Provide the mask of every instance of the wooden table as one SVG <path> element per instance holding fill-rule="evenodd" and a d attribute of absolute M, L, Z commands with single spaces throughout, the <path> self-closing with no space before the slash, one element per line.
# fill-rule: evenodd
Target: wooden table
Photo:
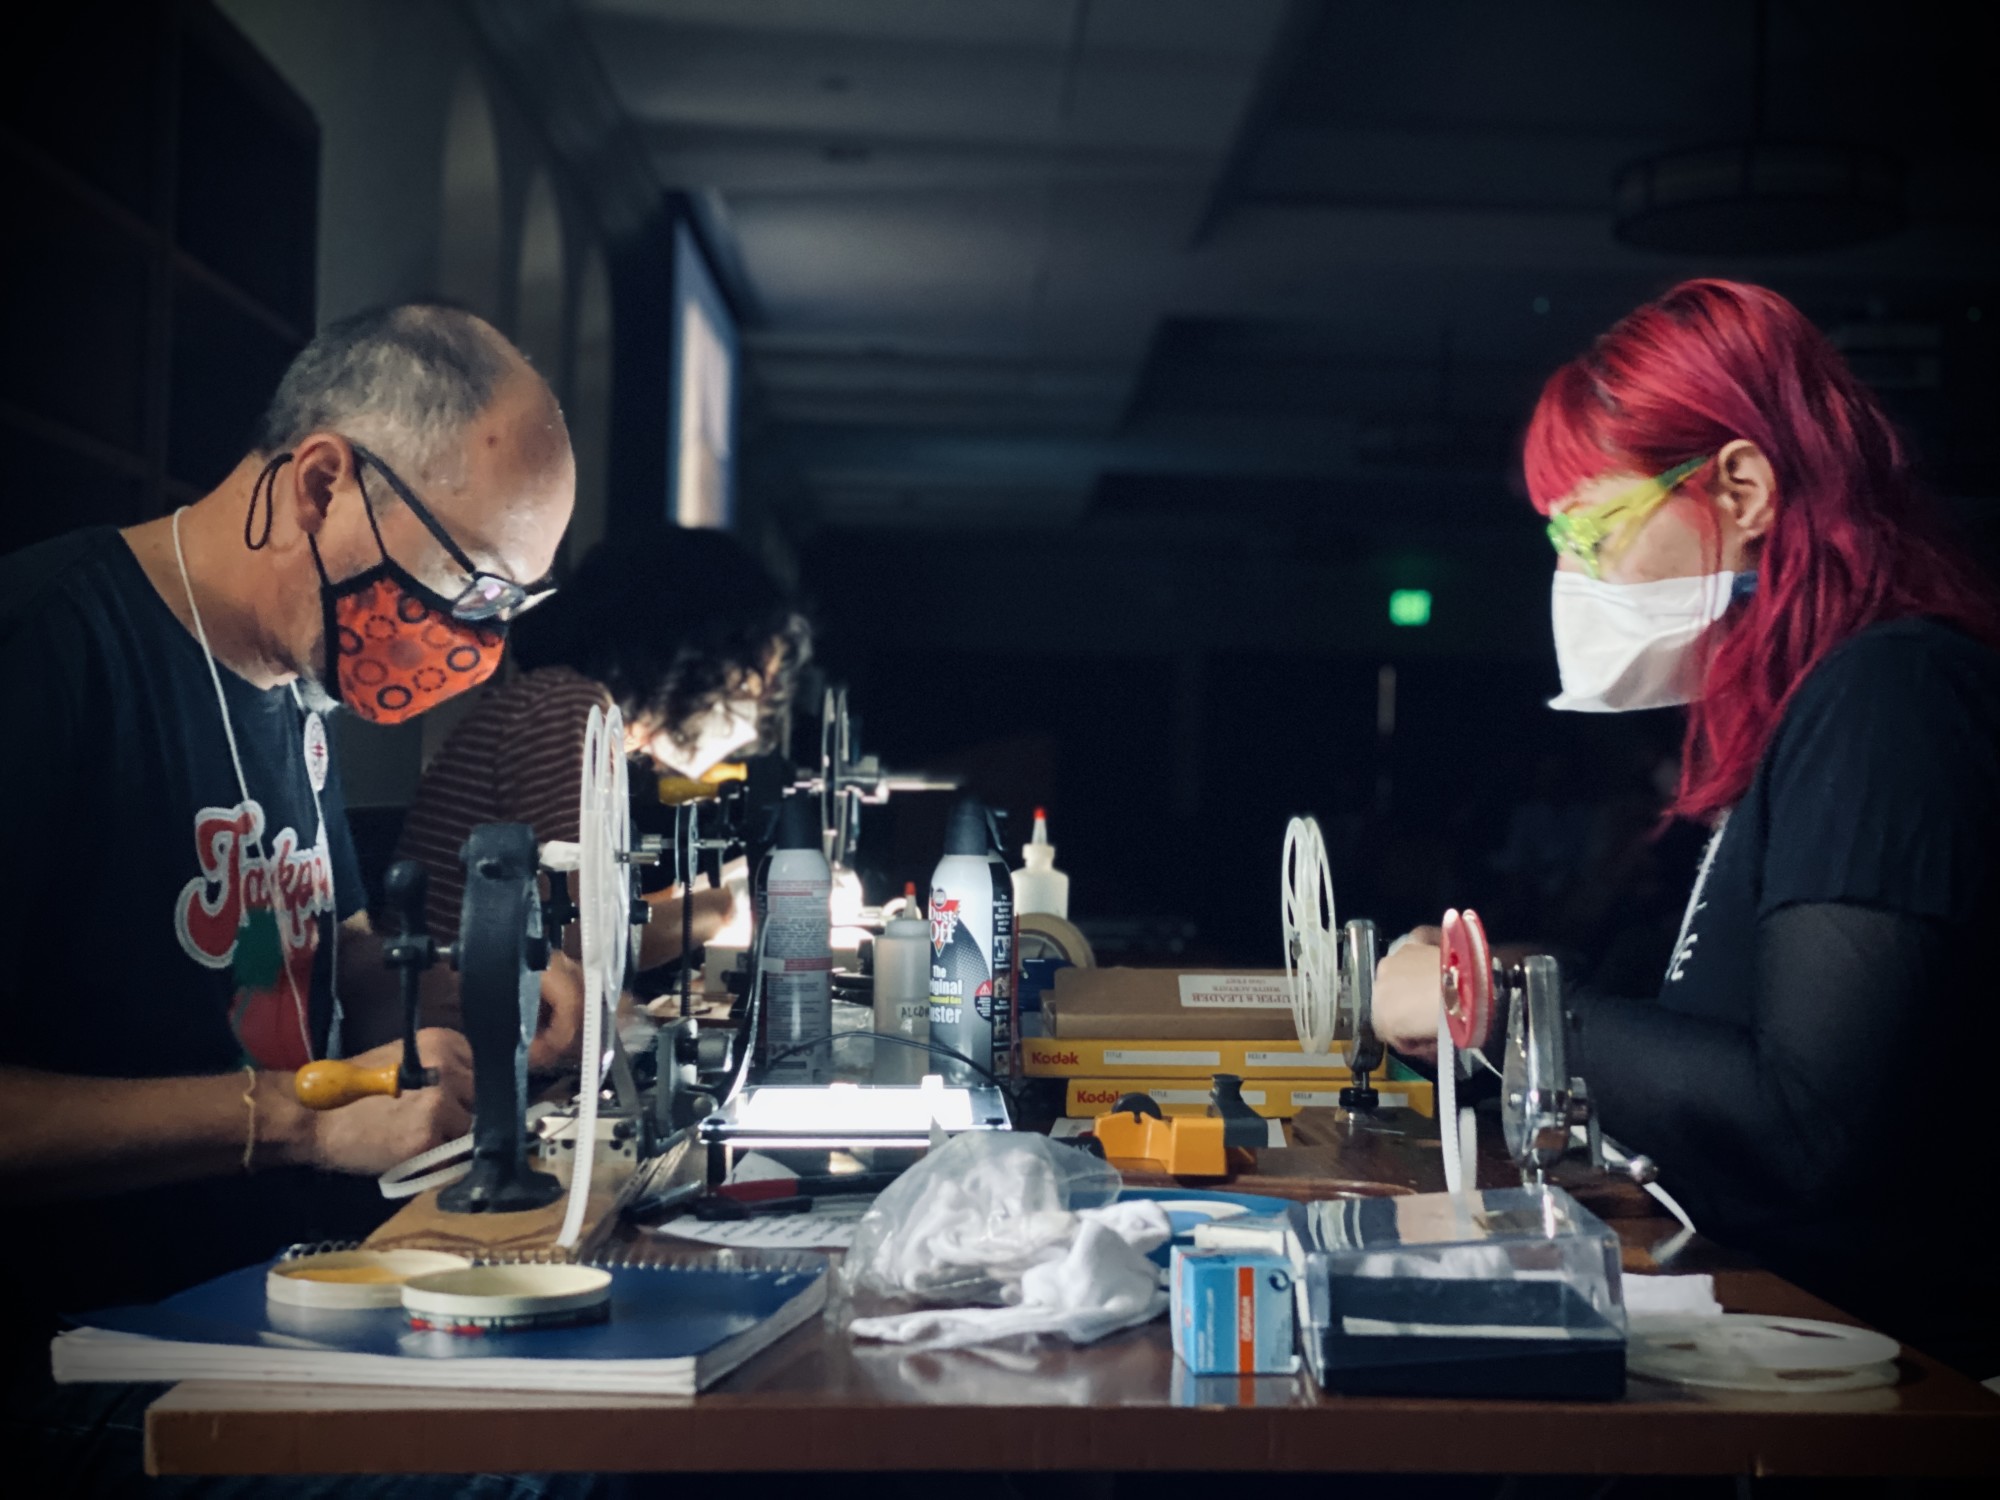
<path fill-rule="evenodd" d="M 698 1398 L 574 1397 L 183 1383 L 147 1413 L 147 1466 L 159 1473 L 467 1472 L 480 1471 L 1255 1471 L 2000 1476 L 2000 1398 L 1919 1354 L 1906 1350 L 1894 1389 L 1806 1398 L 1699 1393 L 1634 1378 L 1622 1402 L 1569 1403 L 1320 1397 L 1307 1377 L 1179 1379 L 1163 1321 L 1078 1350 L 1012 1341 L 981 1350 L 926 1354 L 852 1343 L 827 1318 L 799 1330 Z M 1265 1153 L 1243 1190 L 1311 1194 L 1315 1182 L 1360 1178 L 1414 1191 L 1439 1188 L 1435 1131 L 1361 1138 L 1307 1115 L 1295 1150 Z M 1672 1269 L 1713 1269 L 1726 1308 L 1853 1321 L 1780 1279 L 1696 1243 Z M 1621 1234 L 1628 1271 L 1649 1269 L 1649 1251 L 1669 1228 L 1636 1189 L 1572 1180 Z M 1507 1185 L 1507 1168 L 1482 1152 L 1481 1185 Z"/>

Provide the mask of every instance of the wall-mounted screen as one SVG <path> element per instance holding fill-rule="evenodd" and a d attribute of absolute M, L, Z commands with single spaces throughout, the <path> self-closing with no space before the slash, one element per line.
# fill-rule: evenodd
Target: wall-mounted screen
<path fill-rule="evenodd" d="M 692 232 L 684 221 L 676 225 L 673 273 L 675 291 L 671 476 L 673 489 L 668 504 L 668 518 L 684 526 L 729 528 L 734 520 L 734 465 L 738 341 L 735 325 Z"/>

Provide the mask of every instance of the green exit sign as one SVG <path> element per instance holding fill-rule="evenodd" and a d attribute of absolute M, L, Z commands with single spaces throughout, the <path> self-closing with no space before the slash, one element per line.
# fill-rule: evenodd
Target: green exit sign
<path fill-rule="evenodd" d="M 1389 618 L 1392 624 L 1402 627 L 1419 627 L 1428 624 L 1431 616 L 1432 599 L 1429 590 L 1413 589 L 1398 589 L 1391 592 L 1388 605 Z"/>

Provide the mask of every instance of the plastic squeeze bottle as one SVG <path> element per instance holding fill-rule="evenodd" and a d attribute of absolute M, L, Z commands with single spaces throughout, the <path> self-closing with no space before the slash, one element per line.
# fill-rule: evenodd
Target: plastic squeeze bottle
<path fill-rule="evenodd" d="M 831 1073 L 831 1042 L 779 1058 L 788 1047 L 828 1036 L 831 1031 L 831 870 L 823 852 L 814 799 L 794 792 L 783 802 L 778 839 L 767 874 L 763 971 L 768 1019 L 766 1056 L 778 1059 L 767 1068 L 767 1081 L 789 1083 L 823 1082 Z"/>
<path fill-rule="evenodd" d="M 1017 916 L 1033 913 L 1042 913 L 1064 918 L 1068 917 L 1069 875 L 1054 866 L 1055 846 L 1049 842 L 1045 809 L 1035 808 L 1032 840 L 1021 847 L 1025 865 L 1011 875 Z"/>
<path fill-rule="evenodd" d="M 923 915 L 923 905 L 912 884 L 906 887 L 907 904 L 902 914 L 888 922 L 874 944 L 874 1032 L 921 1042 L 929 1038 L 930 974 L 930 927 Z M 919 1082 L 926 1072 L 939 1072 L 931 1055 L 911 1047 L 879 1043 L 874 1045 L 873 1081 L 878 1084 L 907 1084 Z"/>

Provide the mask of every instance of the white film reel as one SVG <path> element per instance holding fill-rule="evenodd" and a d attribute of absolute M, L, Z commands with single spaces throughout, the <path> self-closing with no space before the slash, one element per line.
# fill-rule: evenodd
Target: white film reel
<path fill-rule="evenodd" d="M 622 717 L 616 707 L 591 709 L 587 722 L 580 777 L 577 877 L 581 959 L 585 991 L 576 1143 L 565 1215 L 557 1243 L 562 1249 L 574 1248 L 581 1234 L 589 1199 L 597 1136 L 597 1117 L 606 1059 L 605 1039 L 623 986 L 630 944 L 629 805 Z"/>
<path fill-rule="evenodd" d="M 1334 1039 L 1340 986 L 1338 931 L 1333 891 L 1324 840 L 1315 818 L 1295 816 L 1287 826 L 1281 863 L 1281 906 L 1287 980 L 1293 1019 L 1301 1046 L 1308 1053 L 1325 1054 Z"/>
<path fill-rule="evenodd" d="M 1289 820 L 1281 860 L 1281 913 L 1288 990 L 1295 1028 L 1304 1051 L 1324 1055 L 1339 1034 L 1354 1042 L 1353 999 L 1345 993 L 1341 969 L 1339 929 L 1327 852 L 1317 820 L 1307 815 Z M 1447 1191 L 1455 1195 L 1472 1186 L 1476 1176 L 1476 1127 L 1471 1111 L 1456 1109 L 1456 1058 L 1441 998 L 1438 1025 L 1438 1075 L 1440 1132 Z"/>
<path fill-rule="evenodd" d="M 1693 1386 L 1759 1392 L 1820 1393 L 1864 1390 L 1895 1384 L 1900 1346 L 1894 1338 L 1871 1330 L 1816 1320 L 1748 1314 L 1725 1314 L 1706 1317 L 1634 1317 L 1629 1331 L 1628 1366 L 1632 1373 Z"/>

